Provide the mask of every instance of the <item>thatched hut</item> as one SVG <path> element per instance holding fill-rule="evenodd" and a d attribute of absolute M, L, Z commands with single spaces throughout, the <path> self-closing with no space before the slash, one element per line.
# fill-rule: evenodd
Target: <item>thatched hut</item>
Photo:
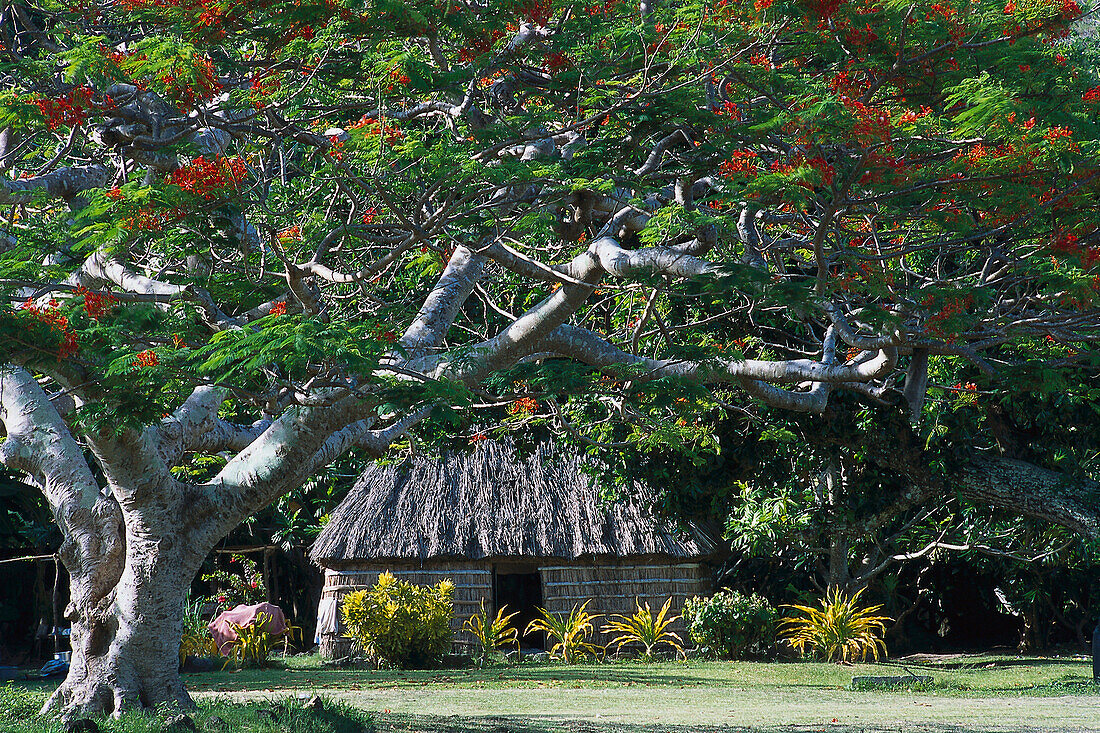
<path fill-rule="evenodd" d="M 653 515 L 649 508 L 651 494 L 638 485 L 627 499 L 611 502 L 601 500 L 599 488 L 577 455 L 548 443 L 522 458 L 508 445 L 484 440 L 471 451 L 448 454 L 441 459 L 416 458 L 399 465 L 374 466 L 366 470 L 317 538 L 311 558 L 326 571 L 317 631 L 323 656 L 343 656 L 351 646 L 341 635 L 336 607 L 344 593 L 372 585 L 382 570 L 414 583 L 433 584 L 446 577 L 456 583 L 454 627 L 459 641 L 471 642 L 461 632 L 463 621 L 477 611 L 482 600 L 493 610 L 506 605 L 520 613 L 514 620 L 521 632 L 538 607 L 564 613 L 590 598 L 589 611 L 605 614 L 633 612 L 636 597 L 657 609 L 670 596 L 677 611 L 687 597 L 710 590 L 711 573 L 705 559 L 715 550 L 713 541 L 696 528 L 677 528 Z M 544 640 L 533 635 L 523 640 L 525 645 L 541 646 Z"/>

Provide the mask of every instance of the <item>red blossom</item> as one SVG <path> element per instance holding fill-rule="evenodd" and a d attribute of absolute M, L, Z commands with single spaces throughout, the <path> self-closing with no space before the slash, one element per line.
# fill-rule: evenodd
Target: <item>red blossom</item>
<path fill-rule="evenodd" d="M 272 306 L 270 310 L 270 315 L 278 316 L 285 315 L 287 311 L 287 303 L 284 301 L 279 301 Z"/>
<path fill-rule="evenodd" d="M 68 319 L 57 310 L 58 304 L 56 300 L 51 300 L 45 309 L 38 308 L 29 298 L 23 303 L 21 310 L 47 326 L 61 339 L 58 348 L 58 358 L 67 358 L 77 352 L 79 345 L 76 333 L 71 329 Z"/>
<path fill-rule="evenodd" d="M 64 126 L 74 127 L 82 123 L 87 117 L 92 106 L 91 101 L 92 90 L 87 87 L 77 87 L 66 94 L 54 99 L 42 98 L 32 100 L 44 117 L 47 129 L 52 131 Z"/>
<path fill-rule="evenodd" d="M 159 362 L 158 354 L 151 350 L 144 350 L 136 355 L 136 357 L 133 361 L 132 366 L 141 368 L 158 366 Z"/>
<path fill-rule="evenodd" d="M 199 195 L 208 200 L 217 198 L 227 191 L 237 189 L 248 175 L 247 165 L 239 158 L 228 158 L 219 156 L 209 160 L 201 156 L 192 161 L 189 165 L 180 167 L 168 176 L 167 182 L 189 192 Z"/>
<path fill-rule="evenodd" d="M 91 291 L 81 286 L 77 291 L 78 294 L 83 296 L 84 306 L 85 310 L 90 317 L 97 320 L 110 313 L 118 305 L 118 298 L 109 292 L 101 294 Z"/>
<path fill-rule="evenodd" d="M 741 174 L 756 175 L 758 164 L 758 155 L 755 151 L 747 150 L 742 151 L 735 151 L 731 154 L 730 158 L 720 164 L 719 169 L 719 175 L 728 178 L 734 178 Z"/>
<path fill-rule="evenodd" d="M 524 397 L 516 400 L 508 407 L 508 413 L 513 416 L 524 415 L 529 415 L 535 412 L 540 405 L 536 399 L 529 397 Z"/>
<path fill-rule="evenodd" d="M 1066 138 L 1067 139 L 1072 137 L 1072 133 L 1066 126 L 1057 126 L 1050 129 L 1044 134 L 1044 138 L 1049 142 L 1054 142 L 1060 139 Z"/>

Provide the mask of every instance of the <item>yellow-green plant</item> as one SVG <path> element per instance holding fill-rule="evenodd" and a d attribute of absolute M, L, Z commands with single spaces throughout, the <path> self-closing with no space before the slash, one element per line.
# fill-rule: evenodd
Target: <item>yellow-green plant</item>
<path fill-rule="evenodd" d="M 189 596 L 184 605 L 183 614 L 183 629 L 179 652 L 180 666 L 184 664 L 188 656 L 216 658 L 219 654 L 216 642 L 211 635 L 207 626 L 207 621 L 202 612 L 203 604 L 201 600 L 191 601 Z"/>
<path fill-rule="evenodd" d="M 779 625 L 780 636 L 802 655 L 811 654 L 828 661 L 845 662 L 864 661 L 869 654 L 876 661 L 881 653 L 886 655 L 886 647 L 882 637 L 885 632 L 885 623 L 892 620 L 886 616 L 875 615 L 883 605 L 860 607 L 859 602 L 862 589 L 848 598 L 838 589 L 831 589 L 822 600 L 820 608 L 797 605 L 784 606 L 793 609 L 801 615 L 785 619 Z"/>
<path fill-rule="evenodd" d="M 651 659 L 655 648 L 661 644 L 666 644 L 683 654 L 682 641 L 678 634 L 667 630 L 681 616 L 668 616 L 672 601 L 669 597 L 655 617 L 647 601 L 643 606 L 636 597 L 636 612 L 631 616 L 616 614 L 611 618 L 618 619 L 610 621 L 601 629 L 603 633 L 615 633 L 620 634 L 609 643 L 620 648 L 625 644 L 635 643 L 644 647 L 644 658 Z"/>
<path fill-rule="evenodd" d="M 197 630 L 185 628 L 181 640 L 179 655 L 181 667 L 185 662 L 188 656 L 215 658 L 219 656 L 217 645 L 207 629 Z"/>
<path fill-rule="evenodd" d="M 483 666 L 487 665 L 492 653 L 507 646 L 515 646 L 518 653 L 519 647 L 518 630 L 508 622 L 519 612 L 505 615 L 506 605 L 498 610 L 495 617 L 490 617 L 489 613 L 485 607 L 485 602 L 482 598 L 480 611 L 466 620 L 464 624 L 464 629 L 473 635 L 479 642 L 481 649 L 479 656 L 479 664 Z"/>
<path fill-rule="evenodd" d="M 303 639 L 302 630 L 301 626 L 289 625 L 289 623 L 280 636 L 283 643 L 283 648 L 282 652 L 285 657 L 289 653 L 291 644 L 296 637 L 300 643 Z"/>
<path fill-rule="evenodd" d="M 267 628 L 272 619 L 270 614 L 259 612 L 251 623 L 243 625 L 230 622 L 229 625 L 237 637 L 225 645 L 228 649 L 226 666 L 232 663 L 241 666 L 254 666 L 261 667 L 265 666 L 271 650 L 282 634 L 272 634 Z"/>
<path fill-rule="evenodd" d="M 434 586 L 421 586 L 399 580 L 390 573 L 382 573 L 372 588 L 347 594 L 342 601 L 341 608 L 348 635 L 356 640 L 367 655 L 380 662 L 399 667 L 429 667 L 448 651 L 452 636 L 453 600 L 454 584 L 449 580 L 444 580 Z"/>
<path fill-rule="evenodd" d="M 605 651 L 603 647 L 590 643 L 588 639 L 594 631 L 594 622 L 602 614 L 592 614 L 586 611 L 589 600 L 580 606 L 575 605 L 568 615 L 554 614 L 542 608 L 537 609 L 542 616 L 530 622 L 523 635 L 533 631 L 544 632 L 556 643 L 550 648 L 550 655 L 562 658 L 569 665 L 589 656 L 600 657 Z"/>

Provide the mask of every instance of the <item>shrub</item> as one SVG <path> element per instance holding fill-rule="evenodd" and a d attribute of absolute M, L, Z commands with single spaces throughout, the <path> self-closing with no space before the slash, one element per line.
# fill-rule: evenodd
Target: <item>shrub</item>
<path fill-rule="evenodd" d="M 219 590 L 210 596 L 207 600 L 216 604 L 219 610 L 231 609 L 239 605 L 253 605 L 266 601 L 266 589 L 263 577 L 256 562 L 241 555 L 233 554 L 230 560 L 231 564 L 240 564 L 241 574 L 220 570 L 202 576 L 201 579 L 216 586 Z"/>
<path fill-rule="evenodd" d="M 721 658 L 740 658 L 747 655 L 765 653 L 774 645 L 776 624 L 780 614 L 766 599 L 755 593 L 747 595 L 732 590 L 724 589 L 709 598 L 695 597 L 688 599 L 683 609 L 683 614 L 691 639 L 704 650 Z"/>
<path fill-rule="evenodd" d="M 618 614 L 613 617 L 621 620 L 608 622 L 601 630 L 605 633 L 616 633 L 620 634 L 609 643 L 620 648 L 625 644 L 634 643 L 644 646 L 644 658 L 652 659 L 654 649 L 661 644 L 666 644 L 683 654 L 682 639 L 675 633 L 667 630 L 672 623 L 681 617 L 679 615 L 668 617 L 672 599 L 668 598 L 655 618 L 647 601 L 643 607 L 636 598 L 636 612 L 630 617 Z"/>
<path fill-rule="evenodd" d="M 494 618 L 490 618 L 482 598 L 480 612 L 476 613 L 466 620 L 463 628 L 470 632 L 478 641 L 481 648 L 479 659 L 479 664 L 483 666 L 487 665 L 492 654 L 497 650 L 506 646 L 515 646 L 518 653 L 519 647 L 518 630 L 508 622 L 519 612 L 504 615 L 507 605 L 498 610 Z"/>
<path fill-rule="evenodd" d="M 882 636 L 885 632 L 885 622 L 890 621 L 890 617 L 873 615 L 882 608 L 882 604 L 862 608 L 857 604 L 863 589 L 846 598 L 837 588 L 827 593 L 819 608 L 796 605 L 785 606 L 805 615 L 786 619 L 780 625 L 780 631 L 786 642 L 801 654 L 809 653 L 827 661 L 848 662 L 865 660 L 869 654 L 877 661 L 880 651 L 884 656 L 887 650 Z"/>
<path fill-rule="evenodd" d="M 453 582 L 444 580 L 434 586 L 420 586 L 399 580 L 391 573 L 382 573 L 372 588 L 347 594 L 344 598 L 341 607 L 348 635 L 356 640 L 367 655 L 378 662 L 402 668 L 424 668 L 433 666 L 448 649 L 452 636 L 450 622 L 453 617 Z"/>
<path fill-rule="evenodd" d="M 586 601 L 579 608 L 576 604 L 568 615 L 555 614 L 541 608 L 537 609 L 542 617 L 531 621 L 524 633 L 525 635 L 533 631 L 545 632 L 551 640 L 557 640 L 550 650 L 551 657 L 559 656 L 569 665 L 589 656 L 600 657 L 604 652 L 603 648 L 587 641 L 594 630 L 593 622 L 601 616 L 588 613 L 586 607 L 590 601 Z"/>

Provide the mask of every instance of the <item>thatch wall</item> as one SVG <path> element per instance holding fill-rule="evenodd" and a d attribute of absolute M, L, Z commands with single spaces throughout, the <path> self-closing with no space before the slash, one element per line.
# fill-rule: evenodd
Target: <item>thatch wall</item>
<path fill-rule="evenodd" d="M 614 614 L 631 615 L 635 609 L 635 600 L 649 604 L 655 614 L 670 596 L 673 615 L 678 614 L 688 597 L 709 593 L 712 588 L 712 576 L 709 568 L 701 562 L 685 563 L 658 557 L 648 557 L 625 561 L 612 558 L 591 562 L 583 562 L 548 559 L 537 565 L 542 588 L 543 607 L 554 613 L 568 613 L 574 606 L 589 601 L 587 608 L 590 612 L 604 615 L 596 622 L 597 630 Z M 448 577 L 455 585 L 455 615 L 452 625 L 458 650 L 473 649 L 475 640 L 461 629 L 466 619 L 479 610 L 482 599 L 493 613 L 497 607 L 492 596 L 494 562 L 482 561 L 433 562 L 412 567 L 391 563 L 355 563 L 327 570 L 323 598 L 340 599 L 348 592 L 369 587 L 375 583 L 380 572 L 389 571 L 402 580 L 429 585 Z M 352 651 L 352 643 L 338 634 L 321 633 L 321 655 L 330 659 L 345 656 Z M 683 621 L 676 621 L 671 628 L 687 641 Z M 613 637 L 597 633 L 593 641 L 605 645 Z"/>

